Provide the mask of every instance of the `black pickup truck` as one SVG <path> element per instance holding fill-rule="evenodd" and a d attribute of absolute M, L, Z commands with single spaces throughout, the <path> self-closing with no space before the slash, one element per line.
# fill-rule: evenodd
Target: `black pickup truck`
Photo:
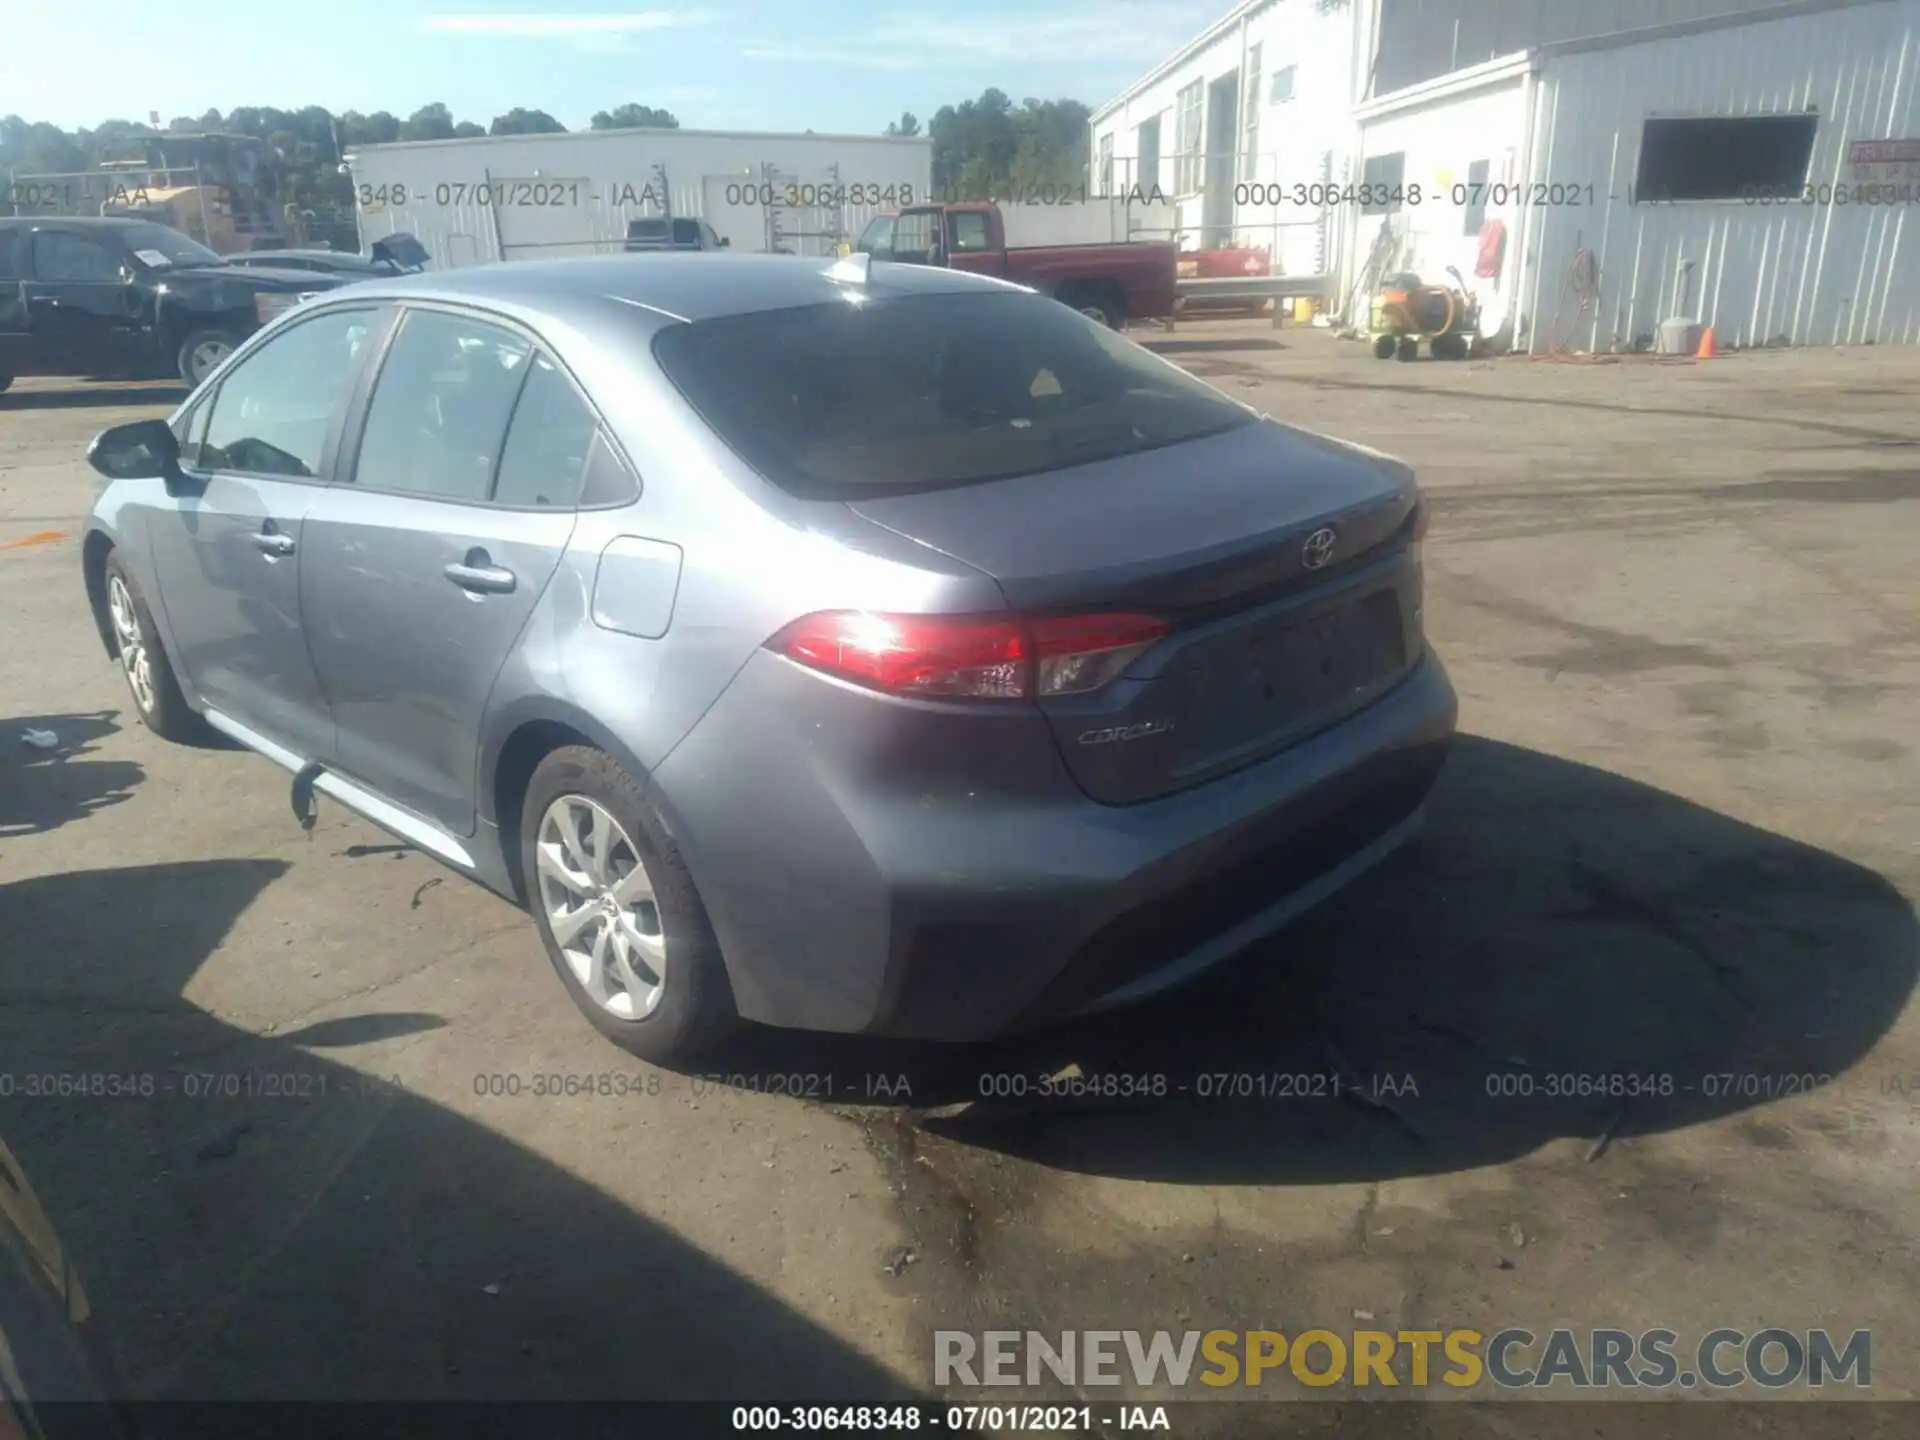
<path fill-rule="evenodd" d="M 308 296 L 349 282 L 347 277 L 300 270 L 234 265 L 180 232 L 150 221 L 125 218 L 0 217 L 0 391 L 18 376 L 177 377 L 197 386 L 245 337 Z"/>

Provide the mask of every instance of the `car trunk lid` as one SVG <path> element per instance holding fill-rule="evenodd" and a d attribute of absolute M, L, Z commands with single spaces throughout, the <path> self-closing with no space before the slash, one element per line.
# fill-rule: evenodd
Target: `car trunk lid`
<path fill-rule="evenodd" d="M 1420 650 L 1420 577 L 1412 536 L 1417 496 L 1411 472 L 1398 461 L 1265 420 L 1201 439 L 1069 469 L 917 494 L 853 502 L 861 516 L 991 574 L 1015 610 L 1035 614 L 1130 610 L 1162 616 L 1176 628 L 1115 680 L 1094 693 L 1044 700 L 1042 705 L 1069 770 L 1092 798 L 1123 804 L 1173 792 L 1254 762 L 1365 705 L 1404 675 Z"/>

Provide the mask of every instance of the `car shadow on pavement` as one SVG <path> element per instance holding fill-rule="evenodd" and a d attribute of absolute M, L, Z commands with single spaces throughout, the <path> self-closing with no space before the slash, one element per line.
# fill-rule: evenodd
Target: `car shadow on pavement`
<path fill-rule="evenodd" d="M 134 787 L 144 779 L 144 770 L 135 762 L 79 759 L 95 751 L 97 741 L 120 729 L 116 711 L 0 718 L 0 840 L 53 830 L 129 798 Z"/>
<path fill-rule="evenodd" d="M 14 389 L 0 394 L 0 411 L 14 410 L 95 408 L 152 405 L 171 408 L 185 400 L 190 390 L 177 383 L 105 382 L 88 382 L 84 387 L 52 389 Z"/>
<path fill-rule="evenodd" d="M 0 892 L 0 1131 L 26 1170 L 87 1287 L 129 1389 L 137 1398 L 524 1399 L 907 1398 L 891 1374 L 713 1259 L 564 1170 L 457 1114 L 314 1054 L 294 1036 L 253 1036 L 201 1009 L 188 995 L 198 970 L 253 900 L 287 868 L 284 862 L 230 859 L 69 873 L 17 881 Z M 369 1016 L 303 1037 L 312 1045 L 412 1032 L 441 1023 L 431 1015 Z"/>
<path fill-rule="evenodd" d="M 1481 737 L 1461 736 L 1431 799 L 1427 827 L 1413 843 L 1333 899 L 1213 974 L 1156 1001 L 991 1046 L 939 1049 L 759 1033 L 748 1042 L 766 1071 L 833 1070 L 836 1096 L 858 1095 L 863 1073 L 905 1073 L 909 1088 L 870 1099 L 903 1108 L 905 1121 L 954 1141 L 1077 1172 L 1191 1183 L 1320 1183 L 1461 1170 L 1515 1159 L 1568 1136 L 1597 1147 L 1757 1108 L 1807 1089 L 1834 1090 L 1884 1106 L 1872 1073 L 1850 1074 L 1898 1017 L 1915 983 L 1920 937 L 1913 907 L 1887 879 L 1857 864 L 1612 773 Z"/>
<path fill-rule="evenodd" d="M 1227 337 L 1179 339 L 1175 338 L 1147 338 L 1139 341 L 1145 348 L 1162 355 L 1261 352 L 1275 352 L 1289 348 L 1271 337 Z"/>

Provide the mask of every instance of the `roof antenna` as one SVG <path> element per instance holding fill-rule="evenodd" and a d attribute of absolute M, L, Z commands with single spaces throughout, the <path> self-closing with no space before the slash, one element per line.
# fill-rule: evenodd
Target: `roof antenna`
<path fill-rule="evenodd" d="M 866 251 L 842 257 L 826 271 L 826 277 L 831 280 L 861 285 L 868 284 L 871 255 Z"/>

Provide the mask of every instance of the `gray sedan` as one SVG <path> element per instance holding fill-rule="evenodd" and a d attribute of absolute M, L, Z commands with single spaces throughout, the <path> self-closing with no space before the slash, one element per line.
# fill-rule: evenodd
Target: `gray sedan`
<path fill-rule="evenodd" d="M 679 1061 L 744 1019 L 822 1030 L 963 1041 L 1151 995 L 1248 945 L 1379 860 L 1416 826 L 1455 724 L 1456 698 L 1422 628 L 1423 501 L 1403 463 L 1269 419 L 1059 304 L 1001 281 L 919 266 L 697 253 L 495 266 L 358 284 L 306 303 L 251 339 L 171 417 L 104 431 L 88 456 L 108 478 L 84 538 L 84 579 L 101 635 L 148 726 L 174 738 L 205 724 L 285 767 L 302 817 L 323 793 L 529 909 L 570 996 L 601 1031 L 644 1058 Z"/>

